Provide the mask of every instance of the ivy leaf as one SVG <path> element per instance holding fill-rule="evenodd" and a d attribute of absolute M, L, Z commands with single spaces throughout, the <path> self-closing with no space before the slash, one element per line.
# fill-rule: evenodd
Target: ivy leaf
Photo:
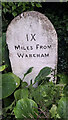
<path fill-rule="evenodd" d="M 12 5 L 12 10 L 13 12 L 16 8 L 15 4 L 13 7 Z"/>
<path fill-rule="evenodd" d="M 20 1 L 18 4 L 18 7 L 22 5 L 22 3 Z"/>
<path fill-rule="evenodd" d="M 45 80 L 47 76 L 51 73 L 51 68 L 47 67 L 44 67 L 44 68 L 40 70 L 39 74 L 36 76 L 35 81 L 35 82 L 43 80 Z"/>
<path fill-rule="evenodd" d="M 33 67 L 30 67 L 26 73 L 25 72 L 24 77 L 28 74 L 32 72 Z"/>
<path fill-rule="evenodd" d="M 8 12 L 8 10 L 9 9 L 5 8 L 3 10 L 4 13 Z"/>
<path fill-rule="evenodd" d="M 34 113 L 38 113 L 38 109 L 37 111 L 38 106 L 37 105 L 33 100 L 29 99 L 25 98 L 27 99 L 22 99 L 17 102 L 16 106 L 13 111 L 14 111 L 15 117 L 18 118 L 37 118 L 37 115 Z"/>
<path fill-rule="evenodd" d="M 34 8 L 35 5 L 33 1 L 31 4 Z"/>
<path fill-rule="evenodd" d="M 43 6 L 39 3 L 36 3 L 36 7 L 38 7 L 38 8 Z"/>
<path fill-rule="evenodd" d="M 17 16 L 17 12 L 13 11 L 15 12 L 12 12 L 12 14 L 15 18 Z"/>
<path fill-rule="evenodd" d="M 27 10 L 25 9 L 27 8 L 25 3 L 23 3 L 23 11 Z"/>
<path fill-rule="evenodd" d="M 5 98 L 11 95 L 14 91 L 20 84 L 20 80 L 17 76 L 12 73 L 5 73 L 7 74 L 3 74 L 2 77 L 2 98 Z"/>

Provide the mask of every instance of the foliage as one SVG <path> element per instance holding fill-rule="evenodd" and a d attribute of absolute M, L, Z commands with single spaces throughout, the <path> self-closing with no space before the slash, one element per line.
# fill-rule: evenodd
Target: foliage
<path fill-rule="evenodd" d="M 68 96 L 68 84 L 66 85 L 65 86 L 63 90 L 64 95 L 67 96 Z"/>
<path fill-rule="evenodd" d="M 0 66 L 0 72 L 4 71 L 7 67 L 7 65 L 4 65 Z"/>
<path fill-rule="evenodd" d="M 2 7 L 3 17 L 2 15 L 3 19 L 3 31 L 5 31 L 6 30 L 8 25 L 12 19 L 23 12 L 27 11 L 31 11 L 35 9 L 35 7 L 39 8 L 42 7 L 40 2 L 36 3 L 37 2 L 2 2 Z"/>
<path fill-rule="evenodd" d="M 68 97 L 62 97 L 59 101 L 58 105 L 58 109 L 57 110 L 59 114 L 60 117 L 64 119 L 67 119 L 68 117 L 68 112 L 67 114 L 68 108 Z"/>
<path fill-rule="evenodd" d="M 26 75 L 32 72 L 33 67 L 32 67 L 30 68 L 29 68 L 27 72 L 24 74 L 24 79 Z"/>
<path fill-rule="evenodd" d="M 51 70 L 52 69 L 48 67 L 44 67 L 39 73 L 35 79 L 35 82 L 38 82 L 36 81 L 40 82 L 42 80 L 46 80 L 46 76 L 48 76 L 50 74 Z"/>
<path fill-rule="evenodd" d="M 31 12 L 34 8 L 35 7 L 39 7 L 37 8 L 42 7 L 40 3 L 38 2 L 39 3 L 33 2 L 13 2 L 9 3 L 11 2 L 6 3 L 8 2 L 4 3 L 5 2 L 2 3 L 3 9 L 4 14 L 9 13 L 11 13 L 14 17 L 21 13 L 23 11 L 31 10 Z"/>
<path fill-rule="evenodd" d="M 3 100 L 4 104 L 3 113 L 3 117 L 7 118 L 8 120 L 11 116 L 12 114 L 13 118 L 46 118 L 50 118 L 50 117 L 55 119 L 56 120 L 58 118 L 66 118 L 64 117 L 68 114 L 66 114 L 66 108 L 68 109 L 67 99 L 68 99 L 66 96 L 66 91 L 64 91 L 66 84 L 65 85 L 66 79 L 63 85 L 61 87 L 61 84 L 54 84 L 54 83 L 47 80 L 45 83 L 46 84 L 39 84 L 35 89 L 33 86 L 36 82 L 39 82 L 39 78 L 41 81 L 42 77 L 45 78 L 51 73 L 51 69 L 47 67 L 43 67 L 45 68 L 41 69 L 38 75 L 38 77 L 37 81 L 36 80 L 37 76 L 36 75 L 35 82 L 29 86 L 26 85 L 29 85 L 25 82 L 24 82 L 17 77 L 17 76 L 12 73 L 9 73 L 3 74 L 3 98 L 4 98 Z M 11 95 L 12 97 L 12 92 L 14 96 L 12 101 L 10 102 L 9 103 L 10 99 Z M 6 103 L 7 99 L 9 104 Z M 40 74 L 41 76 L 40 78 L 39 76 Z M 7 82 L 10 81 L 12 82 Z M 9 87 L 9 92 L 8 90 Z M 62 115 L 63 112 L 63 117 Z M 15 114 L 15 117 L 14 116 Z"/>
<path fill-rule="evenodd" d="M 43 102 L 46 106 L 46 107 L 50 107 L 52 103 L 53 104 L 57 104 L 59 100 L 61 92 L 61 89 L 57 86 L 55 86 L 52 82 L 49 82 L 45 83 L 45 85 L 39 85 L 38 88 L 34 88 L 33 91 L 31 89 L 32 93 L 31 92 L 32 96 L 37 103 L 43 108 L 41 109 L 45 109 L 45 106 L 43 106 Z M 58 95 L 57 93 L 58 91 Z"/>
<path fill-rule="evenodd" d="M 67 74 L 68 70 L 67 71 L 68 68 L 67 66 L 68 62 L 68 53 L 67 55 L 68 51 L 68 12 L 67 14 L 68 3 L 63 4 L 65 3 L 49 3 L 51 4 L 47 3 L 43 4 L 45 3 L 42 4 L 43 9 L 44 10 L 42 10 L 44 14 L 48 17 L 54 26 L 56 30 L 58 38 L 58 72 L 66 72 Z"/>
<path fill-rule="evenodd" d="M 64 84 L 68 84 L 68 75 L 63 73 L 62 73 L 58 75 L 60 78 L 60 83 Z"/>
<path fill-rule="evenodd" d="M 19 89 L 15 91 L 14 96 L 16 101 L 17 101 L 23 98 L 28 98 L 28 88 L 23 88 L 25 89 Z"/>
<path fill-rule="evenodd" d="M 1 113 L 3 117 L 3 119 L 8 120 L 17 118 L 21 118 L 26 119 L 24 118 L 42 119 L 51 118 L 55 120 L 59 119 L 58 118 L 62 119 L 67 118 L 68 104 L 68 77 L 66 67 L 67 69 L 67 56 L 68 46 L 67 48 L 68 41 L 67 37 L 68 27 L 68 17 L 66 9 L 67 8 L 65 5 L 58 3 L 54 4 L 56 3 L 48 4 L 50 3 L 40 3 L 26 2 L 2 2 L 2 14 L 3 20 L 2 29 L 3 33 L 1 37 L 0 38 L 0 42 L 2 45 L 0 44 L 0 49 L 1 47 L 0 54 L 0 60 L 1 60 L 2 57 L 2 61 L 0 61 L 0 71 L 1 72 L 3 73 L 3 82 L 0 81 L 0 93 L 1 91 L 3 92 L 3 96 L 0 96 L 0 98 L 3 97 L 3 112 Z M 10 23 L 12 19 L 24 11 L 31 11 L 34 10 L 44 13 L 51 21 L 55 27 L 56 30 L 58 35 L 59 44 L 59 48 L 58 53 L 59 51 L 58 71 L 60 72 L 58 75 L 59 79 L 57 83 L 55 84 L 52 82 L 50 82 L 50 77 L 48 77 L 52 70 L 51 68 L 45 67 L 41 70 L 40 71 L 36 77 L 34 83 L 29 86 L 28 85 L 27 83 L 22 81 L 22 80 L 12 73 L 9 59 L 8 54 L 9 54 L 8 49 L 6 43 L 6 35 L 5 33 L 7 29 L 8 24 Z M 23 79 L 28 74 L 33 71 L 33 67 L 30 67 L 24 75 Z M 37 83 L 38 81 L 38 86 L 35 88 L 33 87 L 35 83 Z M 0 73 L 0 77 L 0 79 L 2 75 Z M 3 84 L 3 89 L 2 87 Z"/>
<path fill-rule="evenodd" d="M 20 80 L 17 76 L 12 73 L 5 73 L 7 74 L 3 74 L 2 77 L 2 98 L 5 98 L 12 94 L 16 88 L 20 85 Z"/>
<path fill-rule="evenodd" d="M 18 101 L 15 108 L 14 109 L 14 113 L 16 118 L 37 118 L 37 115 L 35 114 L 38 114 L 38 109 L 37 111 L 38 106 L 37 105 L 33 100 L 29 99 L 25 98 L 27 99 L 22 99 Z"/>
<path fill-rule="evenodd" d="M 51 116 L 51 118 L 60 118 L 59 114 L 57 114 L 57 106 L 55 105 L 53 105 L 50 110 Z"/>

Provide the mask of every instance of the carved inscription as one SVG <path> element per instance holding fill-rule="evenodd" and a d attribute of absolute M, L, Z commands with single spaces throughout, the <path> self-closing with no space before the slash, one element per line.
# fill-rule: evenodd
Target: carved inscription
<path fill-rule="evenodd" d="M 32 40 L 36 41 L 35 36 L 37 34 L 31 34 L 31 38 L 32 37 L 30 41 L 34 41 Z M 28 42 L 29 40 L 28 34 L 27 33 L 26 36 Z"/>
<path fill-rule="evenodd" d="M 44 45 L 36 44 L 34 47 L 33 45 L 29 46 L 24 46 L 17 44 L 19 45 L 15 45 L 14 47 L 16 51 L 17 49 L 17 56 L 20 58 L 25 58 L 23 57 L 28 58 L 28 57 L 31 58 L 35 58 L 35 57 L 39 58 L 42 57 L 40 58 L 49 57 L 49 53 L 47 53 L 49 52 L 45 53 L 46 51 L 43 53 L 43 50 L 50 49 L 51 47 L 51 45 Z M 30 35 L 26 34 L 26 43 L 27 41 L 30 42 L 31 40 L 33 44 L 33 41 L 37 41 L 35 38 L 36 34 L 31 34 L 31 39 L 29 41 L 29 36 Z M 25 53 L 24 55 L 23 51 L 34 51 L 34 50 L 38 51 L 36 50 L 41 50 L 42 52 L 41 54 L 37 52 L 38 53 L 34 53 L 34 52 L 31 54 Z M 22 53 L 18 52 L 21 51 L 22 51 Z"/>
<path fill-rule="evenodd" d="M 25 77 L 24 80 L 25 81 L 30 85 L 30 81 L 31 79 L 33 84 L 35 78 L 38 74 L 41 69 L 45 67 L 51 67 L 53 69 L 57 69 L 57 35 L 53 25 L 52 24 L 48 18 L 42 14 L 38 12 L 32 11 L 29 12 L 25 12 L 18 16 L 13 19 L 9 25 L 7 29 L 6 37 L 6 41 L 8 46 L 9 52 L 9 56 L 11 64 L 11 67 L 14 74 L 15 74 L 22 79 L 24 75 L 30 67 L 34 67 L 33 68 L 32 72 Z M 51 77 L 52 81 L 54 79 L 53 75 L 55 74 L 53 73 L 52 72 Z"/>

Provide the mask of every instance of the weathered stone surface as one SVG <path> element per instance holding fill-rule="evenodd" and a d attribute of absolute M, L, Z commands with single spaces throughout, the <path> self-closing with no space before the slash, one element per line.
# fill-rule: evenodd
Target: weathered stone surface
<path fill-rule="evenodd" d="M 30 67 L 34 67 L 32 73 L 28 74 L 25 78 L 24 80 L 28 82 L 29 85 L 30 83 L 31 78 L 33 81 L 34 79 L 39 72 L 43 67 L 48 67 L 46 66 L 53 68 L 53 69 L 57 69 L 57 35 L 55 30 L 52 24 L 48 19 L 47 17 L 40 13 L 38 12 L 32 11 L 30 12 L 25 12 L 13 19 L 8 27 L 6 35 L 6 39 L 8 46 L 9 52 L 9 56 L 13 73 L 20 77 L 22 79 L 24 74 Z M 53 80 L 53 77 L 52 78 Z"/>

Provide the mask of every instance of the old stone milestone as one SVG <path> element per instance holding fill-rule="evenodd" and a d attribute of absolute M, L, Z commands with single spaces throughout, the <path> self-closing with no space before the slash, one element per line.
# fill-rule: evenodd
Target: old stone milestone
<path fill-rule="evenodd" d="M 33 11 L 29 12 L 25 12 L 21 14 L 12 20 L 9 26 L 8 27 L 6 35 L 6 41 L 8 46 L 9 52 L 9 56 L 13 73 L 15 74 L 22 79 L 24 75 L 30 67 L 34 67 L 33 68 L 32 72 L 27 75 L 24 80 L 25 81 L 27 81 L 28 85 L 30 84 L 30 80 L 33 80 L 34 82 L 34 79 L 42 68 L 45 67 L 50 67 L 54 69 L 57 69 L 57 35 L 55 30 L 52 24 L 47 17 L 40 13 L 38 12 Z M 52 78 L 54 79 L 53 76 Z"/>

